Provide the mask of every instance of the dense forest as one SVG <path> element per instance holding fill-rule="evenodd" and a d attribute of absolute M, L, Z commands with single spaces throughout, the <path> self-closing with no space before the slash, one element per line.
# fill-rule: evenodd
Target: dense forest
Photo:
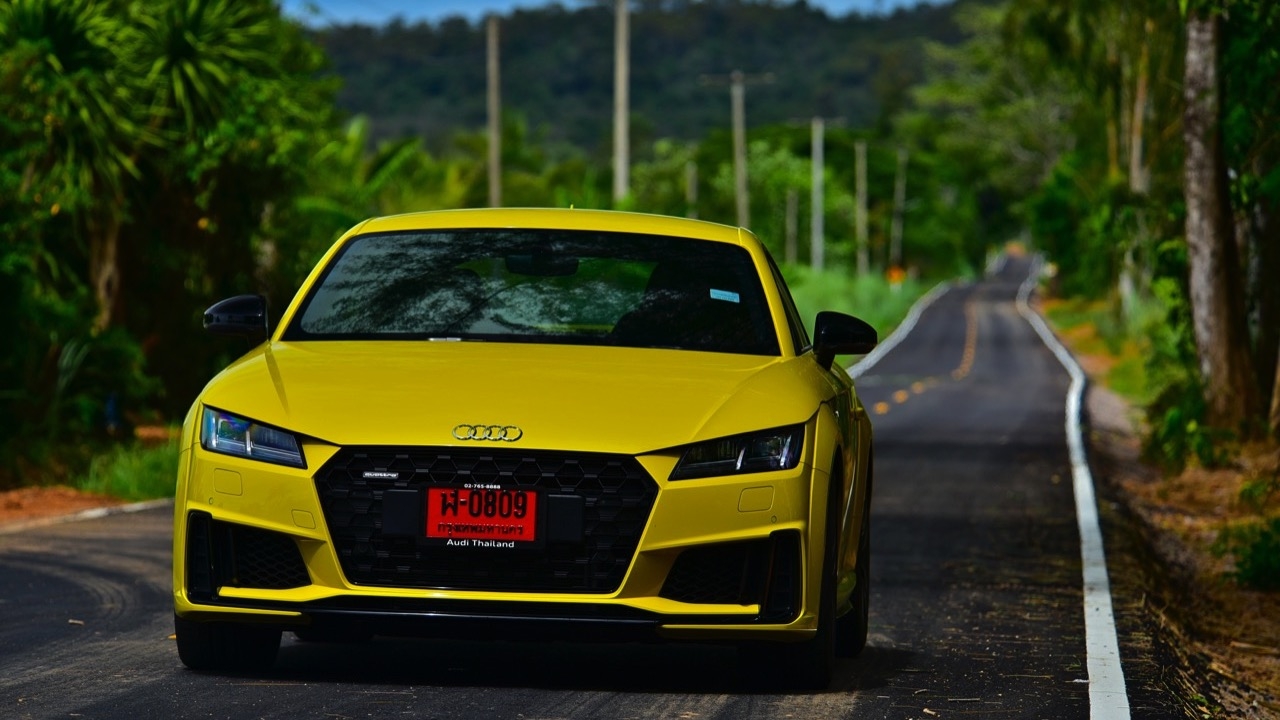
<path fill-rule="evenodd" d="M 899 264 L 921 283 L 978 273 L 991 250 L 1015 239 L 1045 253 L 1057 269 L 1051 291 L 1104 302 L 1108 328 L 1139 342 L 1154 454 L 1171 463 L 1223 463 L 1236 443 L 1276 437 L 1280 424 L 1280 83 L 1280 4 L 1263 0 L 964 0 L 876 17 L 831 18 L 801 1 L 645 0 L 632 3 L 630 194 L 615 200 L 611 191 L 612 3 L 525 10 L 500 18 L 503 100 L 500 183 L 503 204 L 624 208 L 734 222 L 736 202 L 727 88 L 715 78 L 735 69 L 773 79 L 747 87 L 749 223 L 775 254 L 807 307 L 857 305 L 862 315 L 895 301 L 884 272 Z M 228 295 L 263 291 L 278 313 L 321 253 L 347 228 L 369 215 L 487 205 L 484 28 L 464 22 L 314 30 L 284 16 L 272 0 L 0 0 L 0 321 L 0 487 L 72 477 L 104 450 L 130 441 L 133 424 L 176 424 L 206 379 L 245 349 L 201 334 L 202 309 Z M 819 138 L 826 158 L 812 181 Z M 814 116 L 826 118 L 824 136 L 809 126 Z"/>

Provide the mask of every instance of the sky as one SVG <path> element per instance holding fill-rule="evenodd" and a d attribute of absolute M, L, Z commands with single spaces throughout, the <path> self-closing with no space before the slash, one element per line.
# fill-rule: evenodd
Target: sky
<path fill-rule="evenodd" d="M 373 25 L 383 25 L 398 15 L 410 24 L 419 21 L 437 22 L 449 16 L 461 15 L 474 23 L 492 11 L 504 16 L 517 8 L 533 8 L 552 4 L 557 0 L 280 0 L 285 13 L 298 18 L 311 25 L 321 26 L 336 23 L 360 22 Z M 823 9 L 831 16 L 840 17 L 855 11 L 866 14 L 887 13 L 899 7 L 912 7 L 923 0 L 807 0 L 810 6 Z M 571 9 L 582 4 L 580 0 L 559 0 L 560 4 Z M 926 0 L 933 3 L 941 0 Z"/>

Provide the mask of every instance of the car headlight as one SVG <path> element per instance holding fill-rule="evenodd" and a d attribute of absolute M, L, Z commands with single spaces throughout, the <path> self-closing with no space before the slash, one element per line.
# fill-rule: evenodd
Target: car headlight
<path fill-rule="evenodd" d="M 302 468 L 306 466 L 297 437 L 291 433 L 222 411 L 206 407 L 203 412 L 201 435 L 201 447 L 213 452 Z"/>
<path fill-rule="evenodd" d="M 798 464 L 803 446 L 804 426 L 798 425 L 706 441 L 687 447 L 670 476 L 670 480 L 676 480 L 790 469 Z"/>

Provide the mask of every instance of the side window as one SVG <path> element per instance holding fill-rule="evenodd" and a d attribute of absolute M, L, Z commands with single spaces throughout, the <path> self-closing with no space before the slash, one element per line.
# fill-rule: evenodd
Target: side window
<path fill-rule="evenodd" d="M 800 355 L 809 349 L 812 345 L 788 287 L 776 263 L 766 249 L 765 254 L 772 275 L 781 297 L 796 355 Z"/>

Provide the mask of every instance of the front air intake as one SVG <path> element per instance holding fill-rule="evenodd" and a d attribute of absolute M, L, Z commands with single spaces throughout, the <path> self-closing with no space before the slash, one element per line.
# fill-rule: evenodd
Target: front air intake
<path fill-rule="evenodd" d="M 188 517 L 187 543 L 187 588 L 193 599 L 213 599 L 221 587 L 268 589 L 288 589 L 310 584 L 310 577 L 295 541 L 286 534 L 215 520 L 206 512 L 191 512 Z"/>

